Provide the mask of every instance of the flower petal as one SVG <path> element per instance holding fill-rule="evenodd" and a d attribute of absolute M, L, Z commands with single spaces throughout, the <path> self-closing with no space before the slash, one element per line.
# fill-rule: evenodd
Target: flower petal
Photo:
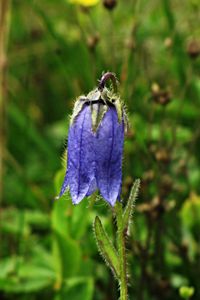
<path fill-rule="evenodd" d="M 95 140 L 95 147 L 96 169 L 96 174 L 97 184 L 101 194 L 112 206 L 115 204 L 116 200 L 119 195 L 121 187 L 122 177 L 122 156 L 123 152 L 124 132 L 124 125 L 123 120 L 120 124 L 118 121 L 118 118 L 116 110 L 114 107 L 110 107 L 106 113 L 99 127 Z"/>
<path fill-rule="evenodd" d="M 68 142 L 68 176 L 67 176 L 70 188 L 71 197 L 74 204 L 78 204 L 86 195 L 89 189 L 91 183 L 95 175 L 94 166 L 95 168 L 94 147 L 94 137 L 92 132 L 91 115 L 89 104 L 85 106 L 79 114 L 73 124 L 69 129 Z"/>
<path fill-rule="evenodd" d="M 89 188 L 88 192 L 87 192 L 86 196 L 90 196 L 91 194 L 97 190 L 97 185 L 96 178 L 94 178 L 91 182 Z"/>
<path fill-rule="evenodd" d="M 66 172 L 64 180 L 62 185 L 61 190 L 58 197 L 61 197 L 64 193 L 68 185 L 68 172 Z"/>

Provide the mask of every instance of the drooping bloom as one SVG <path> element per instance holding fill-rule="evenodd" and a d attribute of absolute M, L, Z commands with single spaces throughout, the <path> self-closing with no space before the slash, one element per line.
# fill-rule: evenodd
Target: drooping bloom
<path fill-rule="evenodd" d="M 105 200 L 113 206 L 120 195 L 122 179 L 122 161 L 124 137 L 125 119 L 125 114 L 119 98 L 116 94 L 104 87 L 101 89 L 96 89 L 85 96 L 79 97 L 75 104 L 68 135 L 68 148 L 67 169 L 64 181 L 61 189 L 60 196 L 64 193 L 67 187 L 69 186 L 73 203 L 78 204 L 84 197 L 92 194 L 95 190 L 99 189 L 100 193 Z"/>

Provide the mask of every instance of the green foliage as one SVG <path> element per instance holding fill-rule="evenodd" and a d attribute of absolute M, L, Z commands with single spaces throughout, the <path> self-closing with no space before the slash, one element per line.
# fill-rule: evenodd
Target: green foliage
<path fill-rule="evenodd" d="M 39 298 L 61 300 L 65 299 L 82 300 L 118 299 L 113 279 L 98 253 L 93 236 L 92 224 L 97 214 L 103 225 L 98 220 L 96 225 L 104 245 L 110 246 L 105 233 L 115 242 L 116 223 L 111 210 L 96 194 L 84 200 L 77 206 L 72 205 L 69 192 L 59 200 L 54 199 L 59 193 L 66 166 L 61 157 L 66 156 L 67 132 L 74 102 L 79 95 L 87 95 L 96 85 L 103 71 L 115 72 L 120 82 L 119 91 L 122 99 L 126 106 L 129 123 L 124 150 L 122 195 L 123 207 L 133 206 L 138 185 L 134 186 L 132 193 L 133 197 L 129 197 L 135 178 L 141 178 L 140 196 L 134 209 L 134 222 L 130 223 L 131 215 L 125 210 L 124 223 L 129 224 L 126 244 L 129 254 L 127 258 L 128 271 L 132 280 L 129 287 L 130 299 L 157 300 L 177 300 L 180 288 L 192 286 L 196 292 L 187 296 L 194 300 L 200 300 L 199 280 L 200 276 L 200 237 L 199 233 L 200 219 L 200 126 L 200 97 L 199 0 L 181 1 L 149 1 L 141 0 L 119 1 L 112 11 L 107 10 L 101 1 L 91 7 L 82 7 L 65 0 L 51 1 L 47 0 L 13 1 L 10 8 L 10 30 L 5 38 L 5 56 L 1 57 L 0 48 L 0 111 L 1 125 L 5 124 L 4 130 L 0 130 L 0 163 L 3 155 L 4 169 L 0 169 L 0 276 L 0 299 L 35 300 Z M 0 25 L 0 37 L 5 28 Z"/>
<path fill-rule="evenodd" d="M 181 297 L 181 298 L 185 299 L 189 299 L 193 296 L 194 292 L 194 288 L 192 287 L 183 286 L 179 289 L 179 293 Z"/>
<path fill-rule="evenodd" d="M 68 280 L 65 281 L 65 284 L 60 295 L 55 298 L 55 300 L 66 299 L 82 300 L 83 299 L 87 300 L 91 300 L 93 296 L 94 288 L 93 280 L 92 277 L 87 278 L 81 278 L 75 277 L 77 278 L 72 278 Z"/>
<path fill-rule="evenodd" d="M 119 279 L 120 275 L 119 262 L 119 257 L 117 252 L 109 238 L 106 233 L 101 222 L 101 221 L 98 216 L 96 216 L 94 224 L 94 231 L 96 240 L 100 253 L 108 266 L 109 266 L 113 273 L 116 278 Z"/>
<path fill-rule="evenodd" d="M 200 196 L 197 195 L 193 193 L 194 194 L 191 194 L 189 198 L 185 200 L 185 201 L 180 212 L 182 221 L 184 226 L 189 229 L 191 229 L 195 226 L 200 226 Z"/>
<path fill-rule="evenodd" d="M 129 226 L 132 221 L 133 213 L 134 208 L 136 199 L 137 197 L 140 185 L 140 181 L 138 178 L 134 183 L 131 189 L 129 197 L 125 208 L 123 214 L 123 227 L 127 232 Z"/>
<path fill-rule="evenodd" d="M 118 250 L 116 250 L 104 229 L 101 221 L 99 217 L 97 216 L 95 217 L 94 226 L 94 232 L 98 248 L 99 248 L 100 253 L 108 266 L 109 266 L 113 273 L 116 278 L 120 281 L 120 270 L 119 259 L 120 261 Z M 121 216 L 121 227 L 117 230 L 122 232 L 123 237 L 124 239 L 127 232 L 131 222 L 134 208 L 135 201 L 137 196 L 140 184 L 140 180 L 138 178 L 134 183 L 129 196 L 126 206 L 122 215 Z M 119 210 L 118 206 L 122 204 L 117 203 L 115 206 L 116 206 L 115 213 L 115 217 L 117 218 L 116 214 L 117 215 Z"/>

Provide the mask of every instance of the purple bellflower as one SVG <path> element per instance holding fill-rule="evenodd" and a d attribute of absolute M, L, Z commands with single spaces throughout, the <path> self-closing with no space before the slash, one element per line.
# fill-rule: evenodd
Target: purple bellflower
<path fill-rule="evenodd" d="M 68 186 L 69 188 L 73 203 L 78 204 L 84 197 L 92 194 L 95 190 L 99 189 L 101 195 L 112 207 L 120 197 L 122 178 L 122 161 L 124 138 L 124 134 L 126 123 L 126 116 L 118 95 L 112 90 L 108 90 L 105 86 L 105 81 L 110 78 L 116 84 L 116 79 L 114 73 L 107 73 L 103 75 L 98 88 L 91 92 L 86 96 L 79 97 L 75 103 L 70 125 L 68 136 L 68 145 L 67 170 L 59 197 L 62 196 Z"/>

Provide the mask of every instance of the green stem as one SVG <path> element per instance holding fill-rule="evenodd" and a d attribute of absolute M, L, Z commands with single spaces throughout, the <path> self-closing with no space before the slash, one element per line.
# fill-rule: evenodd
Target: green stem
<path fill-rule="evenodd" d="M 99 82 L 98 88 L 101 92 L 104 88 L 106 83 L 106 81 L 110 79 L 112 81 L 114 92 L 117 93 L 118 88 L 117 83 L 117 79 L 115 74 L 111 72 L 108 72 L 104 74 L 101 78 Z"/>
<path fill-rule="evenodd" d="M 10 13 L 10 0 L 1 0 L 0 3 L 0 118 L 1 122 L 0 133 L 0 202 L 2 205 L 3 193 L 3 188 L 4 168 L 5 146 L 6 141 L 5 137 L 6 133 L 6 103 L 7 81 L 7 77 L 6 79 L 7 71 L 7 44 L 8 40 L 10 17 L 9 19 Z"/>
<path fill-rule="evenodd" d="M 6 99 L 7 89 L 7 47 L 9 31 L 10 19 L 10 0 L 0 0 L 0 118 L 1 122 L 0 131 L 0 211 L 2 204 L 3 200 L 4 176 L 4 164 L 6 145 L 6 107 L 7 103 Z M 0 229 L 0 241 L 2 237 Z"/>
<path fill-rule="evenodd" d="M 117 242 L 119 258 L 120 268 L 120 283 L 119 281 L 120 289 L 120 300 L 128 300 L 128 296 L 127 279 L 127 275 L 126 258 L 125 239 L 125 232 L 123 224 L 123 217 L 122 204 L 120 203 L 116 203 L 116 208 L 115 213 L 116 211 L 117 229 Z"/>

